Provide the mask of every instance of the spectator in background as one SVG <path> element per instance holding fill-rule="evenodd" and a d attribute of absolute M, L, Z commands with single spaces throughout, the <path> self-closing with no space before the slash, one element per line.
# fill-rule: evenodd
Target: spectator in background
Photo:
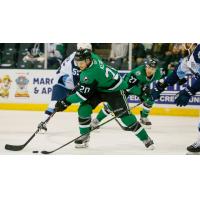
<path fill-rule="evenodd" d="M 39 69 L 44 68 L 44 63 L 45 59 L 44 52 L 44 43 L 35 43 L 31 45 L 28 49 L 27 55 L 23 58 L 24 63 L 27 63 L 30 67 L 31 68 L 37 68 Z"/>
<path fill-rule="evenodd" d="M 77 43 L 69 43 L 65 44 L 65 47 L 66 51 L 64 57 L 67 57 L 77 50 Z"/>
<path fill-rule="evenodd" d="M 123 63 L 127 57 L 128 49 L 128 43 L 112 43 L 111 48 L 110 57 L 108 59 L 110 62 L 111 66 L 118 70 L 120 70 L 122 67 Z"/>
<path fill-rule="evenodd" d="M 60 43 L 48 43 L 47 46 L 47 55 L 48 53 L 47 58 L 48 58 L 47 61 L 47 68 L 50 69 L 57 69 L 60 65 L 63 59 L 64 51 L 64 45 Z"/>
<path fill-rule="evenodd" d="M 151 51 L 153 44 L 154 43 L 143 43 L 144 48 L 146 53 L 145 52 L 146 56 L 147 57 L 153 57 Z"/>
<path fill-rule="evenodd" d="M 0 50 L 1 60 L 0 67 L 5 68 L 15 68 L 16 66 L 17 55 L 18 47 L 17 43 L 1 43 L 0 46 Z"/>
<path fill-rule="evenodd" d="M 143 44 L 141 43 L 133 43 L 132 50 L 133 66 L 134 67 L 136 67 L 142 64 L 144 60 L 144 59 L 146 56 L 145 48 Z"/>
<path fill-rule="evenodd" d="M 169 46 L 171 46 L 171 48 L 169 48 L 169 50 L 164 53 L 162 61 L 164 66 L 169 67 L 167 68 L 171 68 L 173 69 L 177 64 L 178 66 L 178 63 L 182 57 L 181 48 L 182 44 L 174 44 Z"/>

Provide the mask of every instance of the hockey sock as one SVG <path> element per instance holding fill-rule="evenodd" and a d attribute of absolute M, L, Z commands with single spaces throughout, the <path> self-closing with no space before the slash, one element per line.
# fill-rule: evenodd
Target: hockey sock
<path fill-rule="evenodd" d="M 96 117 L 99 122 L 103 120 L 103 119 L 109 115 L 110 114 L 106 112 L 104 108 L 103 107 L 99 113 L 98 113 L 97 117 Z"/>
<path fill-rule="evenodd" d="M 149 114 L 150 110 L 148 109 L 143 108 L 143 109 L 140 113 L 142 118 L 147 118 Z"/>
<path fill-rule="evenodd" d="M 128 128 L 129 126 L 129 130 L 134 132 L 137 137 L 142 141 L 146 140 L 148 139 L 148 135 L 144 128 L 143 128 L 139 122 L 137 122 L 137 120 L 135 116 L 133 115 L 127 115 L 129 116 L 125 116 L 121 118 L 121 120 Z"/>
<path fill-rule="evenodd" d="M 81 104 L 79 107 L 78 113 L 79 115 L 79 127 L 80 133 L 81 135 L 89 133 L 91 131 L 91 127 L 90 125 L 91 121 L 92 107 L 88 104 Z"/>
<path fill-rule="evenodd" d="M 143 129 L 142 127 L 138 129 L 135 133 L 136 136 L 142 141 L 147 140 L 148 139 L 148 135 L 144 128 Z"/>
<path fill-rule="evenodd" d="M 80 133 L 81 135 L 89 133 L 91 130 L 90 124 L 91 122 L 91 117 L 85 118 L 79 117 L 79 127 Z"/>

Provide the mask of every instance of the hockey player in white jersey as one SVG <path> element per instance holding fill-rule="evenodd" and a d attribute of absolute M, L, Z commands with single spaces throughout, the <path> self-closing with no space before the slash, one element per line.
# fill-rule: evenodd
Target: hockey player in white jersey
<path fill-rule="evenodd" d="M 200 89 L 200 44 L 197 45 L 193 51 L 194 52 L 190 52 L 194 44 L 185 44 L 185 48 L 187 49 L 189 53 L 188 57 L 185 58 L 181 60 L 181 61 L 177 67 L 171 75 L 169 75 L 163 83 L 159 82 L 157 83 L 155 87 L 152 91 L 152 96 L 155 100 L 156 99 L 160 98 L 160 94 L 164 91 L 167 86 L 172 85 L 173 85 L 179 81 L 184 79 L 186 75 L 193 75 L 195 78 L 195 80 L 190 87 L 189 84 L 185 89 L 181 90 L 175 97 L 175 102 L 177 106 L 186 106 L 188 103 L 191 97 L 197 93 Z M 200 123 L 199 121 L 198 130 L 199 134 L 198 139 L 195 143 L 187 147 L 187 150 L 191 152 L 200 152 Z"/>
<path fill-rule="evenodd" d="M 48 107 L 45 111 L 42 121 L 39 123 L 38 128 L 39 129 L 43 132 L 47 131 L 46 123 L 44 123 L 47 118 L 54 112 L 55 112 L 55 104 L 60 100 L 65 98 L 70 94 L 71 94 L 77 85 L 79 81 L 79 69 L 76 64 L 74 60 L 74 57 L 76 52 L 73 52 L 72 54 L 63 61 L 59 69 L 57 70 L 55 79 L 54 80 L 54 84 L 52 90 L 51 101 L 48 106 Z M 90 43 L 78 43 L 77 45 L 77 49 L 87 49 L 92 50 L 92 47 Z"/>

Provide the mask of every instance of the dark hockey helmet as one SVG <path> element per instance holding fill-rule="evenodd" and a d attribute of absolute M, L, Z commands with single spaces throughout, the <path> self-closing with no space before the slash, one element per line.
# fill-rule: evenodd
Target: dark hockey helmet
<path fill-rule="evenodd" d="M 74 56 L 75 61 L 80 61 L 88 59 L 92 60 L 90 59 L 92 59 L 91 56 L 92 58 L 91 51 L 88 49 L 79 49 L 76 51 L 75 58 Z"/>
<path fill-rule="evenodd" d="M 144 61 L 144 63 L 147 67 L 147 65 L 153 68 L 157 68 L 158 60 L 155 58 L 146 58 Z"/>

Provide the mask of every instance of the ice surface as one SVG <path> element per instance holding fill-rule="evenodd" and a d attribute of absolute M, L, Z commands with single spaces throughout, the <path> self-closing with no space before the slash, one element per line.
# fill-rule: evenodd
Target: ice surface
<path fill-rule="evenodd" d="M 147 131 L 151 138 L 154 140 L 156 149 L 153 151 L 146 150 L 142 142 L 131 132 L 126 132 L 120 129 L 119 125 L 114 121 L 110 122 L 102 127 L 101 129 L 92 133 L 91 134 L 90 146 L 86 149 L 75 149 L 73 143 L 54 153 L 55 154 L 75 154 L 79 155 L 83 154 L 92 155 L 98 154 L 103 155 L 128 155 L 155 154 L 182 155 L 186 154 L 186 147 L 195 141 L 198 135 L 197 126 L 199 118 L 191 117 L 181 117 L 159 116 L 150 116 L 153 125 L 151 129 Z M 29 137 L 33 134 L 37 127 L 43 116 L 43 112 L 25 111 L 4 111 L 0 110 L 0 154 L 8 155 L 9 154 L 23 155 L 32 154 L 32 150 L 45 150 L 50 151 L 58 147 L 79 136 L 78 122 L 77 113 L 56 113 L 49 123 L 48 126 L 48 132 L 44 134 L 39 134 L 22 150 L 17 152 L 5 150 L 5 144 L 9 144 L 20 145 L 26 142 Z"/>

